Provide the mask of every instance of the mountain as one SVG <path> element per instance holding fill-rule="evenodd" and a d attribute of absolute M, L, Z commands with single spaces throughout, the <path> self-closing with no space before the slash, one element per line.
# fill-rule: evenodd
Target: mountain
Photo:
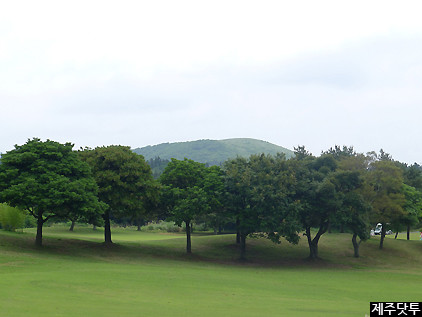
<path fill-rule="evenodd" d="M 248 138 L 232 138 L 234 139 L 216 140 L 201 140 L 185 142 L 167 143 L 139 148 L 133 150 L 135 153 L 143 155 L 147 161 L 159 157 L 164 160 L 169 160 L 172 158 L 182 160 L 186 157 L 195 161 L 212 165 L 219 165 L 230 158 L 234 158 L 238 156 L 244 157 L 248 157 L 252 154 L 258 154 L 262 153 L 274 155 L 278 153 L 284 153 L 288 159 L 294 155 L 293 151 L 287 149 L 282 147 L 265 141 Z"/>

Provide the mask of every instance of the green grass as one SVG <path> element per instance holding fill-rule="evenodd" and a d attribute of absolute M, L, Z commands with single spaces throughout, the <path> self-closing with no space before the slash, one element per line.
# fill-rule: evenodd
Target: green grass
<path fill-rule="evenodd" d="M 66 227 L 50 227 L 44 230 L 44 246 L 41 250 L 34 247 L 34 230 L 28 230 L 24 233 L 12 233 L 0 231 L 0 316 L 225 316 L 362 316 L 369 313 L 369 301 L 419 301 L 422 296 L 421 283 L 422 241 L 412 241 L 388 239 L 385 243 L 385 250 L 378 250 L 378 236 L 361 245 L 361 259 L 354 259 L 349 234 L 327 234 L 322 237 L 320 248 L 321 261 L 311 262 L 304 260 L 308 253 L 304 238 L 297 247 L 284 243 L 277 245 L 261 239 L 247 239 L 248 262 L 238 262 L 238 251 L 233 235 L 214 236 L 194 235 L 192 241 L 194 255 L 188 256 L 184 253 L 185 239 L 184 234 L 166 234 L 138 232 L 133 229 L 113 229 L 112 236 L 115 245 L 108 249 L 101 243 L 103 231 L 76 227 L 74 232 L 68 232 Z"/>
<path fill-rule="evenodd" d="M 410 240 L 420 240 L 420 232 L 418 231 L 414 231 L 410 232 Z M 400 232 L 397 237 L 397 239 L 403 240 L 407 240 L 407 233 L 405 232 Z M 391 235 L 386 235 L 386 237 L 395 239 L 394 238 L 395 236 L 395 233 Z"/>
<path fill-rule="evenodd" d="M 68 230 L 68 226 L 60 225 L 56 225 L 52 227 L 48 227 L 44 229 L 44 235 L 48 237 L 54 237 L 68 239 L 74 239 L 94 241 L 100 242 L 104 241 L 104 232 L 102 228 L 98 228 L 97 230 L 93 230 L 92 227 L 78 227 L 76 224 L 74 231 L 72 232 Z M 122 242 L 139 241 L 151 240 L 174 239 L 175 235 L 170 235 L 166 233 L 162 233 L 158 234 L 149 232 L 136 232 L 136 228 L 132 227 L 124 228 L 121 227 L 117 228 L 112 228 L 112 240 L 118 243 Z M 32 228 L 30 229 L 25 229 L 25 232 L 36 234 L 36 228 Z M 182 238 L 183 234 L 176 237 Z"/>

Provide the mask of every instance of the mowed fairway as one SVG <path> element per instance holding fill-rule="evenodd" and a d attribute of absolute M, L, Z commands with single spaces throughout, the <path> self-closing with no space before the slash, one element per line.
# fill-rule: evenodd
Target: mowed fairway
<path fill-rule="evenodd" d="M 114 230 L 113 239 L 117 244 L 108 249 L 101 244 L 102 230 L 94 232 L 88 228 L 76 228 L 72 234 L 63 227 L 45 229 L 44 247 L 40 251 L 33 246 L 34 233 L 17 234 L 0 231 L 0 316 L 279 316 L 364 316 L 369 313 L 369 301 L 420 301 L 422 297 L 422 241 L 387 240 L 383 251 L 378 250 L 378 238 L 372 239 L 361 246 L 362 259 L 354 259 L 349 234 L 332 234 L 323 236 L 320 249 L 322 260 L 315 263 L 306 262 L 307 250 L 304 239 L 298 246 L 275 245 L 265 240 L 248 239 L 248 262 L 242 264 L 236 260 L 238 252 L 233 235 L 215 236 L 193 236 L 193 256 L 184 255 L 185 237 L 180 234 L 165 234 L 137 232 L 131 229 Z"/>

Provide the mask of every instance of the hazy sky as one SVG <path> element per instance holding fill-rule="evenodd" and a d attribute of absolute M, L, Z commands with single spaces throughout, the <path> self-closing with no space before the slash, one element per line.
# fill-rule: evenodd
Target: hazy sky
<path fill-rule="evenodd" d="M 244 137 L 262 139 L 291 149 L 298 145 L 304 145 L 316 155 L 336 144 L 352 146 L 359 152 L 383 149 L 396 159 L 405 162 L 422 164 L 422 25 L 420 1 L 229 1 L 159 1 L 41 1 L 15 1 L 3 1 L 0 7 L 0 99 L 1 119 L 0 152 L 5 152 L 33 137 L 75 143 L 75 147 L 117 144 L 128 145 L 134 148 L 167 142 Z"/>

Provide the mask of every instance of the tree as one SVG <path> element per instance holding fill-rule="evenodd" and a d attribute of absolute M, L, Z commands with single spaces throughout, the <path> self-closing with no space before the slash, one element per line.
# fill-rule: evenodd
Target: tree
<path fill-rule="evenodd" d="M 224 173 L 220 167 L 215 165 L 206 168 L 204 179 L 204 190 L 208 200 L 208 204 L 210 208 L 206 215 L 205 220 L 212 225 L 215 234 L 221 233 L 222 227 L 226 222 L 227 220 L 225 207 L 223 203 L 224 191 L 224 186 L 223 177 Z"/>
<path fill-rule="evenodd" d="M 102 215 L 104 222 L 104 236 L 106 245 L 112 244 L 110 221 L 113 217 L 117 218 L 125 216 L 132 216 L 144 212 L 148 212 L 146 205 L 147 195 L 153 191 L 154 183 L 150 166 L 145 161 L 142 155 L 139 155 L 131 151 L 130 147 L 113 145 L 105 147 L 98 147 L 92 150 L 88 149 L 79 152 L 81 158 L 90 165 L 99 188 L 98 193 L 99 200 L 108 205 Z"/>
<path fill-rule="evenodd" d="M 160 177 L 160 181 L 163 186 L 164 197 L 170 217 L 177 225 L 181 226 L 183 222 L 185 223 L 186 235 L 187 240 L 186 247 L 186 252 L 191 254 L 191 233 L 192 229 L 191 225 L 193 220 L 202 213 L 204 213 L 210 209 L 209 201 L 206 193 L 204 189 L 204 180 L 206 173 L 206 169 L 205 165 L 188 159 L 178 160 L 173 158 L 169 163 Z"/>
<path fill-rule="evenodd" d="M 370 205 L 366 203 L 363 197 L 359 191 L 363 184 L 362 177 L 358 171 L 349 171 L 337 170 L 332 177 L 338 194 L 339 204 L 338 212 L 334 214 L 334 218 L 340 217 L 342 222 L 342 228 L 345 227 L 352 231 L 352 242 L 354 249 L 354 256 L 359 258 L 359 247 L 361 242 L 369 239 L 369 217 Z M 361 238 L 359 242 L 357 242 L 357 237 Z"/>
<path fill-rule="evenodd" d="M 137 226 L 137 231 L 141 231 L 141 226 L 147 222 L 158 218 L 159 210 L 159 199 L 161 192 L 161 187 L 158 181 L 154 179 L 147 179 L 145 183 L 144 191 L 141 200 L 142 200 L 142 204 L 141 208 L 133 210 L 130 216 L 131 222 Z"/>
<path fill-rule="evenodd" d="M 405 197 L 402 191 L 403 185 L 403 175 L 401 169 L 395 165 L 394 161 L 388 160 L 384 160 L 382 161 L 376 161 L 371 163 L 365 181 L 365 188 L 363 192 L 366 197 L 366 200 L 370 202 L 372 207 L 371 217 L 373 222 L 382 224 L 381 238 L 379 248 L 382 249 L 385 237 L 387 225 L 397 222 L 400 217 L 404 215 L 403 205 L 405 201 Z"/>
<path fill-rule="evenodd" d="M 369 213 L 371 209 L 370 205 L 365 201 L 363 197 L 358 191 L 354 190 L 354 191 L 348 193 L 345 198 L 345 202 L 344 204 L 347 209 L 345 210 L 349 216 L 346 225 L 352 232 L 352 243 L 354 250 L 354 257 L 359 257 L 359 249 L 361 242 L 368 240 L 370 238 L 369 229 Z M 358 243 L 357 238 L 360 238 L 359 242 Z"/>
<path fill-rule="evenodd" d="M 284 154 L 279 154 L 275 156 L 260 154 L 262 155 L 251 155 L 249 159 L 250 170 L 252 171 L 251 176 L 252 191 L 251 202 L 260 219 L 260 224 L 259 229 L 265 237 L 276 243 L 280 243 L 282 236 L 289 242 L 296 244 L 299 240 L 298 232 L 300 228 L 296 206 L 293 202 L 293 197 L 296 181 L 293 170 L 286 160 Z"/>
<path fill-rule="evenodd" d="M 352 243 L 354 250 L 354 257 L 359 257 L 359 249 L 361 242 L 368 240 L 370 238 L 369 229 L 370 224 L 369 219 L 369 214 L 371 210 L 370 204 L 366 201 L 362 192 L 364 176 L 367 170 L 367 160 L 364 155 L 355 153 L 353 156 L 339 158 L 339 169 L 343 185 L 341 186 L 343 195 L 342 211 L 341 214 L 343 218 L 344 224 L 352 233 Z M 359 238 L 359 243 L 357 240 Z"/>
<path fill-rule="evenodd" d="M 224 166 L 225 174 L 225 183 L 227 196 L 226 203 L 228 209 L 236 219 L 240 238 L 240 258 L 245 259 L 247 235 L 257 234 L 277 243 L 281 243 L 279 238 L 284 237 L 291 243 L 297 243 L 299 238 L 297 232 L 299 230 L 295 206 L 291 201 L 294 177 L 283 155 L 273 156 L 261 154 L 262 155 L 251 155 L 248 160 L 239 158 L 227 161 Z"/>
<path fill-rule="evenodd" d="M 415 163 L 413 165 L 409 166 L 405 166 L 403 173 L 404 179 L 404 183 L 415 188 L 420 191 L 422 191 L 422 167 Z"/>
<path fill-rule="evenodd" d="M 419 221 L 419 217 L 421 217 L 422 213 L 422 193 L 415 188 L 409 185 L 403 184 L 403 192 L 405 199 L 403 207 L 404 211 L 403 215 L 402 215 L 395 221 L 394 225 L 399 228 L 403 226 L 407 232 L 407 240 L 410 240 L 410 229 L 412 225 L 416 225 Z M 395 231 L 398 232 L 398 230 Z"/>
<path fill-rule="evenodd" d="M 226 161 L 223 166 L 224 174 L 225 195 L 224 200 L 227 212 L 227 216 L 233 218 L 236 224 L 236 243 L 241 244 L 241 237 L 240 220 L 242 213 L 245 213 L 249 205 L 248 201 L 250 194 L 251 187 L 250 180 L 250 172 L 247 159 L 238 156 L 237 158 Z M 245 251 L 245 246 L 241 245 L 241 250 Z"/>
<path fill-rule="evenodd" d="M 68 231 L 73 231 L 76 222 L 83 222 L 91 224 L 95 226 L 99 226 L 103 225 L 103 220 L 101 216 L 104 211 L 107 207 L 105 203 L 98 201 L 98 195 L 94 196 L 91 199 L 83 204 L 79 200 L 70 201 L 65 208 L 67 208 L 67 210 L 65 218 L 58 217 L 57 220 L 71 221 L 71 225 Z M 98 205 L 100 207 L 94 207 Z"/>
<path fill-rule="evenodd" d="M 306 235 L 310 252 L 309 259 L 314 260 L 318 258 L 318 244 L 321 237 L 328 230 L 330 222 L 338 211 L 341 205 L 341 201 L 335 185 L 330 177 L 337 167 L 337 163 L 331 154 L 324 154 L 317 158 L 313 157 L 310 153 L 305 151 L 304 148 L 295 149 L 298 154 L 291 162 L 295 171 L 296 181 L 294 198 L 299 212 L 299 218 Z M 317 228 L 317 233 L 312 237 L 311 228 Z"/>
<path fill-rule="evenodd" d="M 402 169 L 403 175 L 403 182 L 404 182 L 402 190 L 405 197 L 405 202 L 403 206 L 404 210 L 404 215 L 399 218 L 398 220 L 393 223 L 393 228 L 396 233 L 396 238 L 399 231 L 406 230 L 407 232 L 407 240 L 411 239 L 410 238 L 410 227 L 418 223 L 420 215 L 422 188 L 422 170 L 421 166 L 415 163 L 409 166 L 407 164 L 399 162 L 395 162 L 398 167 Z"/>
<path fill-rule="evenodd" d="M 2 155 L 0 167 L 0 197 L 2 202 L 6 202 L 11 206 L 18 207 L 27 211 L 37 220 L 36 246 L 42 246 L 42 229 L 45 222 L 52 218 L 66 218 L 70 212 L 81 214 L 88 212 L 97 213 L 101 212 L 101 207 L 96 196 L 98 188 L 91 174 L 91 170 L 87 164 L 81 161 L 76 152 L 72 150 L 73 146 L 71 143 L 61 144 L 57 142 L 48 140 L 44 142 L 39 139 L 35 138 L 22 145 L 16 145 L 14 149 Z"/>

